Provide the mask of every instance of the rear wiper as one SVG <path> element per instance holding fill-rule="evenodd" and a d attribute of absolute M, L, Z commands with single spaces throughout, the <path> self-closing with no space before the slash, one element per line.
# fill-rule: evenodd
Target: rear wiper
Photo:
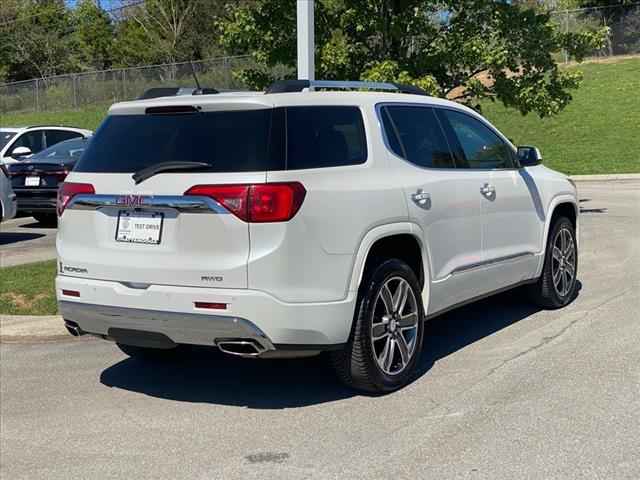
<path fill-rule="evenodd" d="M 161 162 L 144 168 L 134 173 L 132 177 L 136 185 L 153 176 L 159 173 L 169 171 L 194 170 L 206 169 L 211 168 L 210 164 L 202 162 L 192 162 L 170 161 L 168 162 Z"/>

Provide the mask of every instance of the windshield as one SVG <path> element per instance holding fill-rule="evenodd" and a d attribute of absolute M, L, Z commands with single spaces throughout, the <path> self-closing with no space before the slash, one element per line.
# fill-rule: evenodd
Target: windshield
<path fill-rule="evenodd" d="M 84 155 L 75 167 L 75 171 L 88 172 L 131 173 L 162 162 L 204 162 L 210 164 L 212 172 L 236 172 L 272 170 L 269 137 L 273 110 L 268 109 L 241 111 L 226 111 L 182 114 L 113 115 L 108 117 L 97 131 Z"/>
<path fill-rule="evenodd" d="M 4 131 L 0 130 L 0 150 L 2 150 L 9 142 L 15 135 L 15 132 Z"/>
<path fill-rule="evenodd" d="M 88 143 L 88 139 L 73 139 L 58 143 L 30 157 L 30 161 L 44 161 L 48 160 L 53 161 L 61 161 L 64 162 L 78 160 L 87 147 Z"/>

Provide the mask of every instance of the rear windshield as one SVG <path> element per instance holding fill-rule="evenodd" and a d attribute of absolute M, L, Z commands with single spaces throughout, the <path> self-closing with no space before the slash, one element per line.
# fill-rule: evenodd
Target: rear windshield
<path fill-rule="evenodd" d="M 211 172 L 236 172 L 264 170 L 270 159 L 269 144 L 268 140 L 272 114 L 271 110 L 239 111 L 149 115 L 113 115 L 108 117 L 99 128 L 86 152 L 74 169 L 81 172 L 113 172 L 130 173 L 158 163 L 172 161 L 205 162 L 211 164 Z"/>
<path fill-rule="evenodd" d="M 266 171 L 352 165 L 366 162 L 366 141 L 361 113 L 358 107 L 342 106 L 316 106 L 236 111 L 203 112 L 176 114 L 114 115 L 107 117 L 94 136 L 89 146 L 75 167 L 75 171 L 103 173 L 132 173 L 158 163 L 172 161 L 203 162 L 210 164 L 210 172 L 233 172 Z"/>

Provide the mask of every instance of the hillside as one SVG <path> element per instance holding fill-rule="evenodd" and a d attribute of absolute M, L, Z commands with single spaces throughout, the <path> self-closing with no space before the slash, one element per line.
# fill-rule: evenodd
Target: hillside
<path fill-rule="evenodd" d="M 569 174 L 619 173 L 640 172 L 640 57 L 616 62 L 582 64 L 578 68 L 584 72 L 584 82 L 565 111 L 553 118 L 541 119 L 533 114 L 523 116 L 498 104 L 486 103 L 482 112 L 515 143 L 537 145 L 542 151 L 546 165 Z M 93 129 L 97 128 L 107 109 L 106 104 L 75 111 L 47 112 L 2 116 L 0 126 L 53 123 L 73 125 Z"/>
<path fill-rule="evenodd" d="M 517 112 L 505 109 L 502 105 L 490 103 L 484 106 L 483 113 L 502 131 L 517 144 L 530 144 L 538 146 L 541 150 L 546 164 L 552 168 L 571 174 L 620 173 L 640 173 L 640 57 L 613 63 L 587 63 L 578 67 L 584 74 L 583 85 L 575 92 L 573 101 L 563 112 L 552 118 L 541 119 L 533 114 L 523 116 Z"/>

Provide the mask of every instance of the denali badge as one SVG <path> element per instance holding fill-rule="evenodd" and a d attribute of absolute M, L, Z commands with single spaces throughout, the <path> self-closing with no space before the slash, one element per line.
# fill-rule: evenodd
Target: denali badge
<path fill-rule="evenodd" d="M 117 197 L 116 202 L 119 206 L 120 205 L 131 208 L 141 207 L 144 203 L 145 196 L 132 194 L 130 195 L 122 195 Z"/>

